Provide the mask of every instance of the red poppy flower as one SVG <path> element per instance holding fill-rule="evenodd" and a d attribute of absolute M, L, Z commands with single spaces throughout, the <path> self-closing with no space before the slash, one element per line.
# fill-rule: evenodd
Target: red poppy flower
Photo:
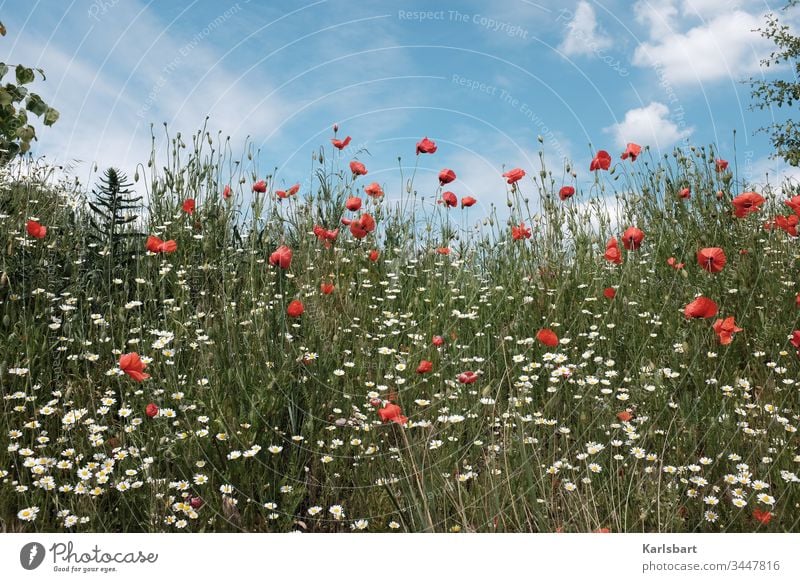
<path fill-rule="evenodd" d="M 684 267 L 684 263 L 680 263 L 673 257 L 669 257 L 667 260 L 667 264 L 672 267 L 676 270 L 680 270 Z"/>
<path fill-rule="evenodd" d="M 354 176 L 361 175 L 366 175 L 368 172 L 364 164 L 358 161 L 354 160 L 349 163 L 351 171 Z"/>
<path fill-rule="evenodd" d="M 477 201 L 474 197 L 470 196 L 464 196 L 461 200 L 461 206 L 462 208 L 466 207 L 470 207 L 474 205 Z"/>
<path fill-rule="evenodd" d="M 375 230 L 376 225 L 374 220 L 370 214 L 364 213 L 357 220 L 353 220 L 350 225 L 350 230 L 354 237 L 358 239 L 363 239 L 371 232 Z"/>
<path fill-rule="evenodd" d="M 613 237 L 608 241 L 605 252 L 604 257 L 607 261 L 617 264 L 622 264 L 622 255 L 618 245 L 617 239 Z"/>
<path fill-rule="evenodd" d="M 300 317 L 304 312 L 304 307 L 303 303 L 299 300 L 295 299 L 288 304 L 287 311 L 287 315 L 293 318 Z"/>
<path fill-rule="evenodd" d="M 590 171 L 604 170 L 608 170 L 610 167 L 612 159 L 609 153 L 604 150 L 599 150 L 593 159 L 590 164 Z"/>
<path fill-rule="evenodd" d="M 150 418 L 152 418 L 156 417 L 159 413 L 159 408 L 156 404 L 152 403 L 150 403 L 146 406 L 145 410 L 145 414 Z"/>
<path fill-rule="evenodd" d="M 645 235 L 641 230 L 635 227 L 629 227 L 624 232 L 622 236 L 622 240 L 624 247 L 628 250 L 636 250 L 640 247 Z"/>
<path fill-rule="evenodd" d="M 458 204 L 456 195 L 453 192 L 447 191 L 442 194 L 442 202 L 448 207 L 454 207 Z"/>
<path fill-rule="evenodd" d="M 141 382 L 146 379 L 150 378 L 149 374 L 143 372 L 146 367 L 146 365 L 141 359 L 138 353 L 135 352 L 131 352 L 126 354 L 121 355 L 119 361 L 119 366 L 122 371 L 137 382 Z"/>
<path fill-rule="evenodd" d="M 790 236 L 795 237 L 799 235 L 797 229 L 800 218 L 796 213 L 788 216 L 776 216 L 774 223 L 778 227 L 786 232 Z"/>
<path fill-rule="evenodd" d="M 620 412 L 616 414 L 617 419 L 621 421 L 622 422 L 628 422 L 633 419 L 633 415 L 630 411 L 626 410 Z"/>
<path fill-rule="evenodd" d="M 366 194 L 374 198 L 380 197 L 384 195 L 384 192 L 381 187 L 377 182 L 372 182 L 364 188 Z"/>
<path fill-rule="evenodd" d="M 406 425 L 408 418 L 402 414 L 402 410 L 399 405 L 391 403 L 383 407 L 378 409 L 378 414 L 382 422 L 386 423 L 389 422 L 394 422 L 401 425 Z"/>
<path fill-rule="evenodd" d="M 475 382 L 478 378 L 478 376 L 475 372 L 471 371 L 465 371 L 457 376 L 458 381 L 463 384 L 471 384 Z"/>
<path fill-rule="evenodd" d="M 446 168 L 440 171 L 438 176 L 439 180 L 441 186 L 452 182 L 456 179 L 456 175 L 454 171 L 450 169 Z"/>
<path fill-rule="evenodd" d="M 223 190 L 222 195 L 225 200 L 229 199 L 232 195 L 232 191 L 230 185 L 226 185 Z"/>
<path fill-rule="evenodd" d="M 187 199 L 183 202 L 182 209 L 183 211 L 191 215 L 195 211 L 196 205 L 195 200 L 190 198 L 191 199 Z"/>
<path fill-rule="evenodd" d="M 605 288 L 603 293 L 604 297 L 610 300 L 615 298 L 616 294 L 616 290 L 612 287 L 608 287 L 606 288 Z"/>
<path fill-rule="evenodd" d="M 300 184 L 296 184 L 287 190 L 279 190 L 275 192 L 276 196 L 280 199 L 285 199 L 296 194 L 300 188 Z"/>
<path fill-rule="evenodd" d="M 432 344 L 437 347 L 442 347 L 440 346 L 444 345 L 445 341 L 443 337 L 439 335 L 435 335 L 432 339 Z"/>
<path fill-rule="evenodd" d="M 416 154 L 419 155 L 420 153 L 429 154 L 434 154 L 437 150 L 437 145 L 431 140 L 425 137 L 416 144 Z"/>
<path fill-rule="evenodd" d="M 512 236 L 513 240 L 517 240 L 528 239 L 531 237 L 531 229 L 527 227 L 523 222 L 518 226 L 512 226 Z"/>
<path fill-rule="evenodd" d="M 636 160 L 642 149 L 640 145 L 633 143 L 628 143 L 625 151 L 621 155 L 621 159 L 626 160 L 624 159 L 630 158 L 632 162 Z"/>
<path fill-rule="evenodd" d="M 333 293 L 335 289 L 335 288 L 334 284 L 326 282 L 322 282 L 320 286 L 320 291 L 325 295 L 329 295 Z"/>
<path fill-rule="evenodd" d="M 783 203 L 790 207 L 792 211 L 796 214 L 800 215 L 800 195 L 794 196 L 788 200 L 785 200 Z"/>
<path fill-rule="evenodd" d="M 347 136 L 344 140 L 340 140 L 335 138 L 330 139 L 333 146 L 340 150 L 344 149 L 351 141 L 351 137 Z"/>
<path fill-rule="evenodd" d="M 152 253 L 171 253 L 177 251 L 177 242 L 173 240 L 162 241 L 164 240 L 154 236 L 148 236 L 146 243 L 146 249 Z"/>
<path fill-rule="evenodd" d="M 441 255 L 449 255 L 451 251 L 452 250 L 448 247 L 440 247 L 436 249 L 436 252 Z"/>
<path fill-rule="evenodd" d="M 611 530 L 609 528 L 603 527 L 605 528 L 599 528 L 593 531 L 593 533 L 597 533 L 606 534 L 611 533 Z"/>
<path fill-rule="evenodd" d="M 526 175 L 525 171 L 520 168 L 515 168 L 502 174 L 503 177 L 507 178 L 507 184 L 514 184 L 521 179 Z"/>
<path fill-rule="evenodd" d="M 687 187 L 683 187 L 679 192 L 678 196 L 682 199 L 689 199 L 691 195 L 691 189 Z"/>
<path fill-rule="evenodd" d="M 26 230 L 29 235 L 34 238 L 38 239 L 42 239 L 46 236 L 47 228 L 36 221 L 28 220 L 26 226 Z"/>
<path fill-rule="evenodd" d="M 790 343 L 795 347 L 799 349 L 800 349 L 800 330 L 796 330 L 792 332 L 792 337 L 791 335 Z"/>
<path fill-rule="evenodd" d="M 799 292 L 796 296 L 795 301 L 796 307 L 800 307 L 800 294 Z"/>
<path fill-rule="evenodd" d="M 380 256 L 380 254 L 378 250 L 371 250 L 368 256 L 369 260 L 372 262 L 377 262 Z"/>
<path fill-rule="evenodd" d="M 735 324 L 735 320 L 733 316 L 722 319 L 717 319 L 713 325 L 713 331 L 717 334 L 722 345 L 727 345 L 732 342 L 733 334 L 742 331 L 742 328 L 737 327 Z"/>
<path fill-rule="evenodd" d="M 338 229 L 328 230 L 318 225 L 314 225 L 313 232 L 317 238 L 321 241 L 325 242 L 334 241 L 337 239 L 339 231 Z"/>
<path fill-rule="evenodd" d="M 346 201 L 345 205 L 348 211 L 358 211 L 362 205 L 362 201 L 359 197 L 351 196 Z"/>
<path fill-rule="evenodd" d="M 575 188 L 571 186 L 563 186 L 559 191 L 559 198 L 564 201 L 574 196 L 575 192 Z"/>
<path fill-rule="evenodd" d="M 757 521 L 764 525 L 768 525 L 774 515 L 769 511 L 762 510 L 757 508 L 753 512 L 753 518 Z"/>
<path fill-rule="evenodd" d="M 289 269 L 291 264 L 293 254 L 292 249 L 285 245 L 281 245 L 270 255 L 269 260 L 270 265 L 279 267 L 282 269 Z"/>
<path fill-rule="evenodd" d="M 426 360 L 422 360 L 418 366 L 416 371 L 420 374 L 424 374 L 428 373 L 432 371 L 433 366 L 432 362 Z"/>
<path fill-rule="evenodd" d="M 200 509 L 204 504 L 204 502 L 202 498 L 198 496 L 194 496 L 190 497 L 189 502 L 190 506 L 194 509 Z"/>
<path fill-rule="evenodd" d="M 551 347 L 556 347 L 559 343 L 559 339 L 557 335 L 550 329 L 546 328 L 538 331 L 536 335 L 536 339 L 541 343 L 546 346 Z"/>
<path fill-rule="evenodd" d="M 702 318 L 707 319 L 716 316 L 718 312 L 718 306 L 714 301 L 704 296 L 700 296 L 685 306 L 684 313 L 686 317 L 693 318 Z"/>
<path fill-rule="evenodd" d="M 724 266 L 726 265 L 727 259 L 723 249 L 718 247 L 702 248 L 697 253 L 697 261 L 701 268 L 711 273 L 717 273 L 723 270 Z"/>
<path fill-rule="evenodd" d="M 745 217 L 749 214 L 758 211 L 760 206 L 765 202 L 765 198 L 754 192 L 747 192 L 739 195 L 732 200 L 736 217 L 741 218 Z"/>
<path fill-rule="evenodd" d="M 266 191 L 266 183 L 264 180 L 260 180 L 253 184 L 252 188 L 253 192 L 261 193 L 265 193 Z"/>
<path fill-rule="evenodd" d="M 728 161 L 725 160 L 720 158 L 715 161 L 715 165 L 716 169 L 717 172 L 721 172 L 727 169 L 728 167 Z"/>

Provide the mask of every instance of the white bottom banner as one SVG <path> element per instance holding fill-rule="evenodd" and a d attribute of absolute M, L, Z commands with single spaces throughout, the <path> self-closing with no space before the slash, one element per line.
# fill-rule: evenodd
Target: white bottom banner
<path fill-rule="evenodd" d="M 166 579 L 170 576 L 186 580 L 240 580 L 256 574 L 259 580 L 302 580 L 349 581 L 361 579 L 492 580 L 511 575 L 536 581 L 548 575 L 568 580 L 583 576 L 593 580 L 800 580 L 800 534 L 354 534 L 350 535 L 276 534 L 3 534 L 0 538 L 0 580 L 141 580 L 151 577 Z"/>

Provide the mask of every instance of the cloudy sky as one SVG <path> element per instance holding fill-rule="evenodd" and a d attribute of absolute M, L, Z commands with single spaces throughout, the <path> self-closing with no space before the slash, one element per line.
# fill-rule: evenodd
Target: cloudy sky
<path fill-rule="evenodd" d="M 740 175 L 757 182 L 786 169 L 770 159 L 768 138 L 753 131 L 771 121 L 772 111 L 751 111 L 747 78 L 763 76 L 759 63 L 772 45 L 753 30 L 764 24 L 764 13 L 784 3 L 742 0 L 578 0 L 421 1 L 317 0 L 251 1 L 187 0 L 166 3 L 152 0 L 5 0 L 0 11 L 9 33 L 2 41 L 8 62 L 42 66 L 48 78 L 36 88 L 62 115 L 55 127 L 41 131 L 36 151 L 60 162 L 73 160 L 118 166 L 130 172 L 149 155 L 151 122 L 191 134 L 211 115 L 210 127 L 229 135 L 237 148 L 249 138 L 260 151 L 261 168 L 278 168 L 279 183 L 307 182 L 311 151 L 331 138 L 331 125 L 338 121 L 343 135 L 350 135 L 374 179 L 385 184 L 388 195 L 398 185 L 397 158 L 413 166 L 415 142 L 427 135 L 440 145 L 436 156 L 421 157 L 418 184 L 431 181 L 443 166 L 453 167 L 459 177 L 453 188 L 460 195 L 472 194 L 484 202 L 501 200 L 505 183 L 498 177 L 504 166 L 537 170 L 539 147 L 544 149 L 547 162 L 558 170 L 570 159 L 586 179 L 593 149 L 607 149 L 616 157 L 630 140 L 664 154 L 676 146 L 715 144 L 724 158 L 737 161 Z"/>

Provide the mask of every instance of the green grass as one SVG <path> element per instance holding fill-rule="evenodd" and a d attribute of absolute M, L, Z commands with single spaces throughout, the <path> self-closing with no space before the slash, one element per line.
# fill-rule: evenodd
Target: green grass
<path fill-rule="evenodd" d="M 611 172 L 588 173 L 588 159 L 577 169 L 525 168 L 529 176 L 506 188 L 507 208 L 447 208 L 435 202 L 441 193 L 436 182 L 418 180 L 406 161 L 379 201 L 363 195 L 369 176 L 353 179 L 348 167 L 353 151 L 316 153 L 308 183 L 298 196 L 278 201 L 279 181 L 258 171 L 252 154 L 233 161 L 229 145 L 199 131 L 187 144 L 179 137 L 137 172 L 137 188 L 148 195 L 114 265 L 93 238 L 83 185 L 55 182 L 47 167 L 28 167 L 24 176 L 5 168 L 0 196 L 0 381 L 3 396 L 0 441 L 0 525 L 4 531 L 399 531 L 745 531 L 798 531 L 798 357 L 788 338 L 797 326 L 797 238 L 762 225 L 781 212 L 791 189 L 757 189 L 768 200 L 759 211 L 741 219 L 733 215 L 732 197 L 753 187 L 714 167 L 715 151 L 700 148 L 654 160 L 647 151 L 633 163 L 616 158 Z M 687 320 L 682 308 L 700 293 L 711 298 L 744 330 L 721 346 L 709 320 Z M 624 250 L 620 266 L 604 260 L 605 243 L 631 225 L 645 231 L 639 250 Z M 130 351 L 147 358 L 150 378 L 140 384 L 118 370 L 119 355 Z M 697 266 L 696 251 L 713 245 L 724 249 L 729 261 L 721 273 L 711 274 Z M 359 241 L 339 221 L 365 212 L 375 217 L 379 227 Z M 375 405 L 399 404 L 409 423 L 381 423 Z M 145 253 L 146 234 L 177 241 L 176 253 Z M 282 243 L 294 250 L 290 270 L 270 266 L 268 256 Z M 594 185 L 561 202 L 557 190 L 576 176 Z M 341 231 L 329 249 L 313 235 L 316 224 Z M 534 339 L 541 328 L 554 329 L 562 343 L 552 349 Z M 42 240 L 26 235 L 26 221 L 34 217 L 49 229 Z M 513 241 L 510 227 L 523 222 L 533 230 L 531 239 Z M 353 194 L 365 200 L 361 212 L 346 212 L 343 201 Z M 297 319 L 285 313 L 290 300 L 301 299 L 306 311 Z M 476 383 L 461 384 L 457 376 L 468 369 L 479 373 Z M 180 210 L 187 197 L 198 202 L 193 215 Z M 772 512 L 768 525 L 752 517 L 755 510 Z M 420 360 L 433 362 L 430 374 L 415 373 Z M 267 181 L 267 193 L 252 195 L 252 183 Z M 24 508 L 39 508 L 33 521 L 17 516 Z M 149 402 L 162 409 L 155 419 L 144 414 Z M 336 285 L 330 296 L 319 292 L 323 281 Z M 686 264 L 681 271 L 667 265 L 670 256 Z M 677 197 L 683 186 L 692 188 L 689 201 Z M 602 295 L 608 286 L 617 289 L 612 301 Z M 222 199 L 226 183 L 235 196 Z M 77 423 L 63 422 L 75 410 Z"/>

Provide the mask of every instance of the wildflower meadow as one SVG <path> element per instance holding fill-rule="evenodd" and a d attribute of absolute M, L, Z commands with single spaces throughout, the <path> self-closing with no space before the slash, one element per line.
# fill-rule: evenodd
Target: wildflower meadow
<path fill-rule="evenodd" d="M 598 150 L 562 167 L 507 167 L 495 182 L 507 205 L 495 207 L 450 188 L 461 168 L 421 173 L 447 145 L 427 137 L 401 152 L 395 177 L 372 181 L 369 158 L 342 126 L 315 152 L 307 175 L 288 178 L 262 170 L 250 147 L 237 159 L 229 142 L 203 129 L 191 135 L 169 135 L 133 175 L 99 167 L 89 183 L 61 178 L 49 166 L 32 160 L 3 167 L 0 191 L 0 528 L 12 532 L 797 532 L 800 524 L 800 446 L 798 228 L 800 193 L 792 183 L 751 185 L 737 173 L 736 156 L 707 147 L 682 148 L 658 157 L 646 145 L 629 144 L 625 152 Z"/>

